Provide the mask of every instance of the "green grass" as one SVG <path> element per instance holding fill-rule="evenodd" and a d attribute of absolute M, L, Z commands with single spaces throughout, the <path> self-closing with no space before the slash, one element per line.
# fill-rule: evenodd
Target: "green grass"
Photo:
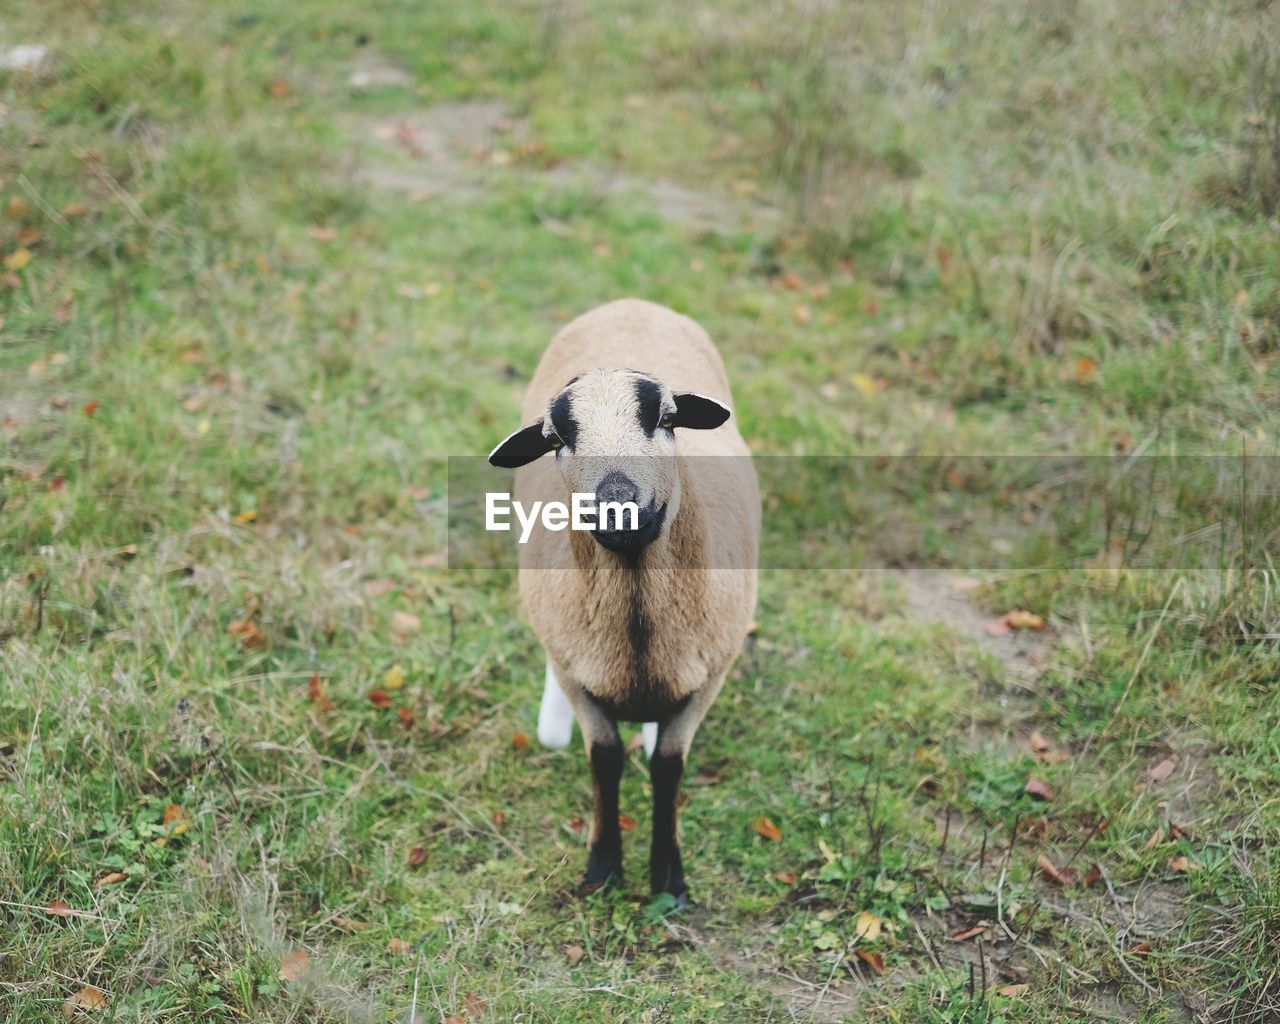
<path fill-rule="evenodd" d="M 1280 430 L 1280 245 L 1250 146 L 1251 121 L 1274 116 L 1255 41 L 1277 36 L 1276 13 L 1245 4 L 1033 4 L 755 5 L 313 2 L 273 14 L 227 4 L 58 2 L 7 11 L 2 42 L 45 42 L 53 56 L 37 75 L 0 72 L 0 259 L 31 252 L 0 284 L 0 1005 L 14 1021 L 60 1020 L 64 999 L 91 985 L 110 998 L 83 1018 L 124 1021 L 409 1020 L 410 1006 L 437 1021 L 1265 1021 L 1280 1007 L 1276 782 L 1280 781 L 1275 545 L 1211 569 L 992 572 L 966 597 L 939 578 L 885 571 L 762 573 L 758 632 L 694 745 L 682 825 L 694 909 L 672 918 L 642 890 L 649 803 L 642 755 L 633 753 L 623 785 L 629 884 L 611 895 L 577 897 L 591 793 L 584 755 L 515 745 L 535 724 L 542 661 L 507 573 L 445 570 L 446 456 L 483 453 L 516 422 L 522 385 L 557 325 L 603 301 L 630 293 L 672 305 L 706 325 L 729 363 L 742 429 L 758 454 L 1276 454 Z M 423 173 L 378 127 L 449 102 L 503 101 L 511 119 L 450 167 L 477 187 L 380 188 L 374 172 Z M 1045 615 L 1051 629 L 1032 640 L 991 641 L 980 622 L 1017 606 Z M 683 223 L 646 182 L 675 183 L 730 225 L 714 232 Z M 399 66 L 411 84 L 359 91 L 347 79 L 359 61 Z M 398 664 L 410 726 L 367 699 Z M 1038 857 L 1100 873 L 1094 885 L 1058 888 L 1036 867 Z M 1036 521 L 1025 542 L 1050 565 L 1074 555 Z M 947 515 L 982 523 L 983 495 L 956 485 Z M 1173 532 L 1205 525 L 1194 496 L 1163 512 Z M 300 984 L 278 978 L 283 955 L 306 949 L 313 969 Z M 1068 759 L 1038 764 L 1028 738 L 1038 728 Z M 168 805 L 183 807 L 192 827 L 166 836 Z M 1032 773 L 1055 791 L 1050 804 L 1023 793 Z M 247 620 L 265 640 L 248 647 L 228 627 Z M 782 829 L 774 844 L 751 828 L 763 814 Z M 419 616 L 419 631 L 396 635 L 394 612 Z M 884 922 L 876 939 L 857 937 L 862 913 Z M 308 697 L 313 673 L 334 705 L 326 712 Z M 1170 755 L 1178 764 L 1163 783 L 1148 773 Z M 878 976 L 856 952 L 884 957 Z"/>

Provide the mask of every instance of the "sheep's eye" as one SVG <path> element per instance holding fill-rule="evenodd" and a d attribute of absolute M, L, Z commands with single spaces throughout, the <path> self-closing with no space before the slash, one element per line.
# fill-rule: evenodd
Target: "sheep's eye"
<path fill-rule="evenodd" d="M 564 447 L 564 441 L 557 435 L 554 434 L 549 438 L 552 451 L 558 451 Z"/>
<path fill-rule="evenodd" d="M 674 414 L 665 414 L 659 422 L 659 426 L 665 429 L 673 429 L 674 425 Z"/>

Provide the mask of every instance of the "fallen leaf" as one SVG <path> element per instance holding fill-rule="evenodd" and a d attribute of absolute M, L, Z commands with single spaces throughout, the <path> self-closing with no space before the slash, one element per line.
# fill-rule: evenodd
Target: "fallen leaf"
<path fill-rule="evenodd" d="M 373 599 L 383 595 L 396 588 L 397 584 L 394 580 L 383 578 L 366 581 L 363 587 L 363 590 L 366 597 Z"/>
<path fill-rule="evenodd" d="M 129 876 L 125 872 L 116 871 L 106 874 L 95 882 L 95 887 L 101 888 L 121 883 L 127 881 Z"/>
<path fill-rule="evenodd" d="M 752 827 L 755 832 L 765 839 L 772 842 L 778 842 L 782 837 L 779 827 L 775 824 L 766 816 L 760 816 L 752 821 Z"/>
<path fill-rule="evenodd" d="M 799 302 L 792 307 L 792 315 L 796 322 L 802 326 L 810 323 L 812 319 L 812 313 L 808 306 Z"/>
<path fill-rule="evenodd" d="M 76 218 L 84 216 L 88 212 L 88 208 L 84 203 L 72 201 L 64 205 L 61 212 L 64 217 L 71 218 Z"/>
<path fill-rule="evenodd" d="M 518 730 L 512 735 L 511 744 L 513 748 L 519 750 L 527 748 L 529 744 L 529 737 L 522 731 Z"/>
<path fill-rule="evenodd" d="M 882 919 L 864 910 L 859 915 L 855 923 L 855 937 L 868 943 L 874 941 L 880 936 L 882 927 Z"/>
<path fill-rule="evenodd" d="M 282 98 L 288 95 L 290 90 L 288 82 L 283 79 L 276 79 L 270 83 L 267 90 L 270 96 L 274 98 Z"/>
<path fill-rule="evenodd" d="M 61 900 L 54 900 L 47 905 L 45 909 L 47 914 L 63 917 L 71 917 L 74 913 L 69 904 Z"/>
<path fill-rule="evenodd" d="M 421 627 L 421 621 L 418 617 L 406 612 L 398 611 L 392 613 L 391 620 L 391 628 L 394 633 L 403 638 L 417 633 Z"/>
<path fill-rule="evenodd" d="M 19 245 L 24 247 L 33 245 L 39 242 L 41 235 L 37 229 L 27 227 L 18 231 L 15 237 L 15 242 Z"/>
<path fill-rule="evenodd" d="M 15 272 L 24 268 L 30 262 L 32 255 L 29 249 L 23 247 L 17 249 L 7 256 L 4 261 L 4 267 L 11 272 Z"/>
<path fill-rule="evenodd" d="M 952 933 L 950 937 L 952 941 L 965 941 L 980 935 L 988 931 L 988 926 L 982 925 Z"/>
<path fill-rule="evenodd" d="M 465 1018 L 460 1016 L 452 1015 L 451 1016 L 447 1016 L 442 1019 L 442 1024 L 468 1024 Z"/>
<path fill-rule="evenodd" d="M 1077 381 L 1081 382 L 1085 382 L 1094 374 L 1098 367 L 1098 362 L 1087 356 L 1081 356 L 1077 361 L 1075 368 L 1075 376 Z"/>
<path fill-rule="evenodd" d="M 495 827 L 500 828 L 505 824 L 507 818 L 507 814 L 504 810 L 498 809 L 493 812 L 492 816 L 492 820 Z"/>
<path fill-rule="evenodd" d="M 624 814 L 619 814 L 618 819 L 618 823 L 621 830 L 629 832 L 633 832 L 637 829 L 637 824 L 635 820 L 629 816 Z"/>
<path fill-rule="evenodd" d="M 855 956 L 870 967 L 875 974 L 879 975 L 883 973 L 884 967 L 884 963 L 882 955 L 878 953 L 873 953 L 863 950 L 855 950 Z"/>
<path fill-rule="evenodd" d="M 374 690 L 367 695 L 369 700 L 376 708 L 383 709 L 387 709 L 392 707 L 394 703 L 393 699 L 384 690 Z"/>
<path fill-rule="evenodd" d="M 371 927 L 369 923 L 348 918 L 342 917 L 335 917 L 332 921 L 333 925 L 342 931 L 348 933 L 352 933 L 365 930 Z"/>
<path fill-rule="evenodd" d="M 308 682 L 308 689 L 309 699 L 319 712 L 324 713 L 335 709 L 332 701 L 327 695 L 324 685 L 318 674 L 312 674 Z"/>
<path fill-rule="evenodd" d="M 397 707 L 396 712 L 397 716 L 402 725 L 407 728 L 412 726 L 414 722 L 414 716 L 411 710 L 405 707 Z"/>
<path fill-rule="evenodd" d="M 279 979 L 291 983 L 297 982 L 305 976 L 310 969 L 309 955 L 304 951 L 299 950 L 286 953 L 281 961 L 278 973 Z"/>
<path fill-rule="evenodd" d="M 258 518 L 258 513 L 256 509 L 248 509 L 236 515 L 234 521 L 239 524 L 248 524 L 256 522 Z"/>
<path fill-rule="evenodd" d="M 93 417 L 100 407 L 100 402 L 96 398 L 84 404 L 83 408 L 83 412 L 86 417 Z"/>
<path fill-rule="evenodd" d="M 581 946 L 574 944 L 568 944 L 563 947 L 563 951 L 570 966 L 574 966 L 580 962 L 585 955 L 585 950 Z"/>
<path fill-rule="evenodd" d="M 398 663 L 390 668 L 384 676 L 382 683 L 383 690 L 397 690 L 404 686 L 405 676 L 402 668 Z"/>
<path fill-rule="evenodd" d="M 1018 996 L 1029 989 L 1029 984 L 1025 983 L 1017 983 L 1003 986 L 996 990 L 998 994 L 1007 998 L 1013 998 Z"/>
<path fill-rule="evenodd" d="M 29 207 L 25 200 L 20 197 L 15 195 L 10 198 L 7 202 L 4 211 L 7 216 L 14 219 L 18 219 L 26 215 L 29 211 Z"/>
<path fill-rule="evenodd" d="M 1196 863 L 1185 856 L 1180 855 L 1169 860 L 1169 867 L 1174 871 L 1182 873 L 1188 872 L 1199 866 Z"/>
<path fill-rule="evenodd" d="M 1149 771 L 1148 775 L 1151 781 L 1157 784 L 1167 781 L 1175 769 L 1177 764 L 1176 760 L 1172 758 L 1165 758 Z"/>
<path fill-rule="evenodd" d="M 795 885 L 798 881 L 798 876 L 795 872 L 783 871 L 777 871 L 774 876 L 777 881 L 787 885 Z"/>
<path fill-rule="evenodd" d="M 1040 616 L 1021 609 L 1016 609 L 1007 613 L 1004 617 L 1007 625 L 1012 629 L 1017 630 L 1022 629 L 1041 630 L 1045 629 L 1045 620 Z"/>
<path fill-rule="evenodd" d="M 108 1004 L 109 1000 L 107 995 L 99 989 L 92 987 L 84 987 L 66 1000 L 62 1007 L 63 1015 L 70 1019 L 77 1015 L 78 1011 L 103 1010 Z"/>
<path fill-rule="evenodd" d="M 388 952 L 393 956 L 398 956 L 407 955 L 411 950 L 411 943 L 398 937 L 392 937 L 388 943 Z"/>
<path fill-rule="evenodd" d="M 1048 785 L 1044 781 L 1033 776 L 1029 777 L 1024 787 L 1024 792 L 1034 799 L 1046 802 L 1052 802 L 1054 798 L 1054 794 Z"/>
<path fill-rule="evenodd" d="M 584 819 L 580 816 L 576 816 L 564 825 L 565 830 L 573 834 L 579 834 L 584 830 L 585 826 Z"/>
<path fill-rule="evenodd" d="M 427 852 L 424 846 L 416 845 L 410 850 L 407 860 L 408 866 L 412 868 L 420 866 L 427 860 Z"/>
<path fill-rule="evenodd" d="M 780 284 L 787 290 L 795 291 L 803 289 L 803 282 L 801 278 L 794 273 L 788 272 L 781 275 L 779 279 Z"/>
<path fill-rule="evenodd" d="M 1069 867 L 1057 867 L 1047 856 L 1042 854 L 1037 859 L 1037 866 L 1043 874 L 1058 885 L 1064 887 L 1072 886 L 1076 879 L 1076 873 L 1074 869 Z"/>
<path fill-rule="evenodd" d="M 336 229 L 330 226 L 324 226 L 314 225 L 307 228 L 311 238 L 323 243 L 328 243 L 333 241 L 337 238 L 337 233 Z"/>
<path fill-rule="evenodd" d="M 476 1018 L 482 1015 L 487 1008 L 487 1004 L 480 999 L 474 992 L 468 992 L 464 997 L 463 1001 L 467 1017 Z"/>
<path fill-rule="evenodd" d="M 1097 865 L 1093 865 L 1081 880 L 1081 884 L 1087 888 L 1097 883 L 1102 877 L 1101 868 Z"/>
<path fill-rule="evenodd" d="M 875 379 L 864 373 L 854 373 L 850 379 L 850 383 L 867 399 L 874 398 L 882 389 L 880 383 Z"/>
<path fill-rule="evenodd" d="M 266 636 L 254 620 L 236 620 L 229 623 L 227 628 L 229 634 L 238 639 L 242 646 L 249 649 L 266 647 Z"/>
<path fill-rule="evenodd" d="M 1162 844 L 1165 839 L 1165 829 L 1161 826 L 1155 830 L 1144 845 L 1143 850 L 1150 850 Z"/>
<path fill-rule="evenodd" d="M 1138 956 L 1145 956 L 1150 954 L 1152 948 L 1149 942 L 1144 940 L 1137 943 L 1129 948 L 1128 952 L 1133 955 Z"/>
<path fill-rule="evenodd" d="M 1051 746 L 1049 742 L 1040 731 L 1036 730 L 1031 734 L 1030 741 L 1030 745 L 1033 752 L 1038 753 L 1043 753 L 1049 750 Z"/>
<path fill-rule="evenodd" d="M 180 805 L 174 804 L 168 804 L 163 814 L 163 825 L 168 836 L 180 836 L 189 830 L 192 823 L 186 813 Z"/>

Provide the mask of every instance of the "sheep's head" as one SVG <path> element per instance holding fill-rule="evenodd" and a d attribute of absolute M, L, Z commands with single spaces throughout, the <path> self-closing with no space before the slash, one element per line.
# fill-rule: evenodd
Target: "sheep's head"
<path fill-rule="evenodd" d="M 626 515 L 598 522 L 592 536 L 610 551 L 635 552 L 655 540 L 678 511 L 680 494 L 675 428 L 712 429 L 727 421 L 731 411 L 719 401 L 694 393 L 673 393 L 667 385 L 649 375 L 633 370 L 600 368 L 572 379 L 552 400 L 543 416 L 507 437 L 490 453 L 489 462 L 498 467 L 520 467 L 552 451 L 563 479 L 572 493 L 594 493 L 597 502 L 635 503 L 638 509 L 634 524 Z"/>

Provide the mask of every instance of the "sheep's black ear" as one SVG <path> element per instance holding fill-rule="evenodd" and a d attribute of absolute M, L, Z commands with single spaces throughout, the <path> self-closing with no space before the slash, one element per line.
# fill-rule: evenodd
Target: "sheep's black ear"
<path fill-rule="evenodd" d="M 543 422 L 541 418 L 514 432 L 496 446 L 487 457 L 491 465 L 502 468 L 518 468 L 535 460 L 553 449 L 554 438 L 543 437 Z"/>
<path fill-rule="evenodd" d="M 729 407 L 714 399 L 695 393 L 690 392 L 673 395 L 677 409 L 672 426 L 693 429 L 714 429 L 728 420 L 731 414 Z"/>

